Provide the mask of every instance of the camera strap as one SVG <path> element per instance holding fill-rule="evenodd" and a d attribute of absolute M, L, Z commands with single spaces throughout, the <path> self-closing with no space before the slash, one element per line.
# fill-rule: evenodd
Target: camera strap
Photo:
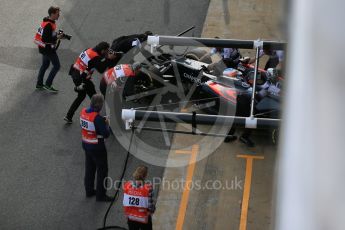
<path fill-rule="evenodd" d="M 55 46 L 55 50 L 57 50 L 59 48 L 61 41 L 60 39 L 57 39 L 57 42 Z"/>

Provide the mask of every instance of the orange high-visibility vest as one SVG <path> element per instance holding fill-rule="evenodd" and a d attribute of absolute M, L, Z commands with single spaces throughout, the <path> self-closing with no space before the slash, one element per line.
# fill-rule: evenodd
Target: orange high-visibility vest
<path fill-rule="evenodd" d="M 94 69 L 87 71 L 89 61 L 98 56 L 100 55 L 91 48 L 89 48 L 81 53 L 77 59 L 73 66 L 74 68 L 80 71 L 80 75 L 81 74 L 84 72 L 86 72 L 89 78 L 92 74 L 94 70 Z"/>
<path fill-rule="evenodd" d="M 52 49 L 55 45 L 56 44 L 46 43 L 42 41 L 42 37 L 44 29 L 47 24 L 51 24 L 53 33 L 55 33 L 56 28 L 56 24 L 53 23 L 49 21 L 43 21 L 38 29 L 37 33 L 35 35 L 34 39 L 34 43 L 40 47 L 44 48 L 47 45 L 51 45 Z"/>
<path fill-rule="evenodd" d="M 82 129 L 81 134 L 82 132 L 82 141 L 89 144 L 98 144 L 98 139 L 97 134 L 95 128 L 94 121 L 96 117 L 98 114 L 98 112 L 96 112 L 86 113 L 86 108 L 83 108 L 81 112 L 80 119 L 80 124 Z"/>
<path fill-rule="evenodd" d="M 122 65 L 118 65 L 112 68 L 111 68 L 105 72 L 103 77 L 108 86 L 109 85 L 113 82 L 116 81 L 118 81 L 124 83 L 126 77 L 131 77 L 135 76 L 135 74 L 130 64 L 120 64 Z"/>
<path fill-rule="evenodd" d="M 143 223 L 148 223 L 148 219 L 150 214 L 148 210 L 149 202 L 149 197 L 150 191 L 153 187 L 149 184 L 145 184 L 137 188 L 137 187 L 133 186 L 132 182 L 129 181 L 124 184 L 124 194 L 123 203 L 124 211 L 126 216 L 129 220 L 138 222 Z"/>

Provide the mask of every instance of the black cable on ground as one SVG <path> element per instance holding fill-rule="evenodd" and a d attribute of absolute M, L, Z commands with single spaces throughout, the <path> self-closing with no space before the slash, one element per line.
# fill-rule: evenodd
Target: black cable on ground
<path fill-rule="evenodd" d="M 128 149 L 127 154 L 123 168 L 120 180 L 117 184 L 116 192 L 105 214 L 103 221 L 103 227 L 98 229 L 98 230 L 113 229 L 118 229 L 127 230 L 126 228 L 118 226 L 106 226 L 106 223 L 109 212 L 114 203 L 116 202 L 119 196 L 119 192 L 122 185 L 122 182 L 126 171 L 129 158 L 130 154 L 130 150 L 134 134 L 134 126 L 132 126 L 132 130 L 131 134 L 130 141 Z"/>

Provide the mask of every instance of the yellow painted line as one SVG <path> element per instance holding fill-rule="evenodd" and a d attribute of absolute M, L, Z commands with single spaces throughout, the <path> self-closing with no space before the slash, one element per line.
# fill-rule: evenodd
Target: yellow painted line
<path fill-rule="evenodd" d="M 180 204 L 177 221 L 176 224 L 176 230 L 182 230 L 184 222 L 185 216 L 186 211 L 189 198 L 189 194 L 193 176 L 194 172 L 197 155 L 199 151 L 199 145 L 193 145 L 191 151 L 177 150 L 176 153 L 180 153 L 185 154 L 187 153 L 191 155 L 187 172 L 186 180 L 182 197 Z"/>
<path fill-rule="evenodd" d="M 252 175 L 253 159 L 262 160 L 265 158 L 262 156 L 242 155 L 237 155 L 238 158 L 245 158 L 246 160 L 246 171 L 245 178 L 243 195 L 240 222 L 239 230 L 246 230 L 247 226 L 247 221 L 249 202 L 251 186 Z"/>
<path fill-rule="evenodd" d="M 176 150 L 175 153 L 178 154 L 190 154 L 193 152 L 190 150 Z"/>

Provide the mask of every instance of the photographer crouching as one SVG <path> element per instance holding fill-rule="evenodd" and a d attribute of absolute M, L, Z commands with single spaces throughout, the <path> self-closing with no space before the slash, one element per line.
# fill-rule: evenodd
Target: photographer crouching
<path fill-rule="evenodd" d="M 58 20 L 60 16 L 60 7 L 51 6 L 48 10 L 48 17 L 43 18 L 43 21 L 38 29 L 37 33 L 35 35 L 34 42 L 38 47 L 39 51 L 42 55 L 42 64 L 39 71 L 37 79 L 36 89 L 45 89 L 51 92 L 57 93 L 59 91 L 53 87 L 52 84 L 55 77 L 60 68 L 60 62 L 56 50 L 60 43 L 60 39 L 66 39 L 70 40 L 72 36 L 64 34 L 62 30 L 59 30 L 59 32 L 56 32 L 56 20 Z M 50 62 L 52 63 L 53 67 L 49 74 L 45 84 L 43 84 L 44 75 L 49 66 Z"/>
<path fill-rule="evenodd" d="M 74 64 L 71 66 L 69 74 L 71 75 L 73 82 L 75 86 L 74 91 L 78 93 L 77 98 L 73 102 L 70 107 L 64 119 L 68 124 L 72 124 L 72 119 L 76 111 L 87 95 L 91 98 L 96 92 L 94 84 L 92 81 L 92 75 L 95 69 L 100 73 L 103 73 L 108 67 L 113 65 L 113 61 L 116 57 L 116 53 L 109 49 L 109 44 L 106 42 L 101 42 L 92 48 L 89 48 L 83 51 L 76 60 Z"/>

